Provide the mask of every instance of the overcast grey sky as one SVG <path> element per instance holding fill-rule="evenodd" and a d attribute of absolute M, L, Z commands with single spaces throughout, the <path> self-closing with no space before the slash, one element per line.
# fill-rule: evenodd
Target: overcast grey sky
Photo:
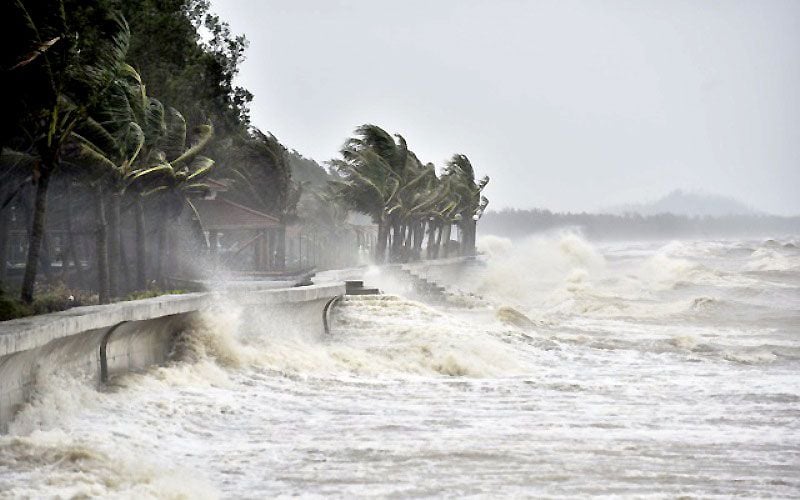
<path fill-rule="evenodd" d="M 489 174 L 491 207 L 545 207 L 557 210 L 592 210 L 621 203 L 652 200 L 676 188 L 730 195 L 758 209 L 781 214 L 800 214 L 800 0 L 661 1 L 381 0 L 213 0 L 213 9 L 251 42 L 239 82 L 255 94 L 252 109 L 253 124 L 276 134 L 285 144 L 321 162 L 331 158 L 356 125 L 371 122 L 404 135 L 420 159 L 440 165 L 456 151 L 468 155 L 480 174 Z"/>

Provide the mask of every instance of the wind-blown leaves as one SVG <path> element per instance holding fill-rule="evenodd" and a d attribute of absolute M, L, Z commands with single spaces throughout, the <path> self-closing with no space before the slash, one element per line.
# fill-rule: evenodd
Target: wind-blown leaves
<path fill-rule="evenodd" d="M 480 215 L 489 201 L 480 194 L 489 181 L 487 176 L 476 183 L 473 166 L 465 155 L 456 154 L 448 163 L 442 176 L 438 178 L 434 164 L 423 164 L 409 148 L 401 134 L 393 136 L 376 125 L 366 124 L 357 128 L 354 137 L 347 140 L 341 150 L 341 157 L 328 163 L 341 177 L 330 183 L 333 194 L 352 209 L 370 216 L 379 226 L 391 225 L 394 231 L 393 251 L 404 244 L 408 249 L 413 237 L 416 248 L 412 251 L 419 253 L 424 226 L 438 224 L 447 225 L 466 219 L 474 226 L 474 217 Z M 388 234 L 380 231 L 379 238 L 384 238 Z"/>
<path fill-rule="evenodd" d="M 186 135 L 187 133 L 186 122 L 182 114 L 172 107 L 168 107 L 164 117 L 165 134 L 161 143 L 159 143 L 159 149 L 164 152 L 165 157 L 170 158 L 177 158 L 183 153 L 186 147 Z"/>
<path fill-rule="evenodd" d="M 299 200 L 303 190 L 303 185 L 294 181 L 288 151 L 274 135 L 253 128 L 237 153 L 240 167 L 233 169 L 237 186 L 248 193 L 248 199 L 262 210 L 275 215 L 285 222 L 295 218 Z"/>

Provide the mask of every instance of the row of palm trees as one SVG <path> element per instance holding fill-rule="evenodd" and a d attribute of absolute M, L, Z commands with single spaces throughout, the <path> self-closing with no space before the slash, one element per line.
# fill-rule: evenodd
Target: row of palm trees
<path fill-rule="evenodd" d="M 298 221 L 298 209 L 305 185 L 294 181 L 288 151 L 274 136 L 252 129 L 213 145 L 214 129 L 209 122 L 190 127 L 182 113 L 150 95 L 140 74 L 125 61 L 131 33 L 123 16 L 111 12 L 103 16 L 83 39 L 68 29 L 63 8 L 53 10 L 51 4 L 15 0 L 4 15 L 12 17 L 10 44 L 2 49 L 0 67 L 7 92 L 14 97 L 0 119 L 0 222 L 5 222 L 9 207 L 24 205 L 28 244 L 20 297 L 25 304 L 33 301 L 37 274 L 50 272 L 49 256 L 42 254 L 43 240 L 47 239 L 48 193 L 58 185 L 66 235 L 61 265 L 76 272 L 80 286 L 97 290 L 100 303 L 106 303 L 128 291 L 147 289 L 153 277 L 161 278 L 169 223 L 188 209 L 197 248 L 208 250 L 208 241 L 193 200 L 208 193 L 207 180 L 219 170 L 209 151 L 225 152 L 228 165 L 224 175 L 234 179 L 232 196 L 280 219 L 276 262 L 285 262 L 285 226 Z M 447 254 L 453 224 L 460 228 L 463 254 L 474 254 L 475 226 L 488 202 L 481 194 L 489 178 L 477 180 L 468 158 L 455 154 L 439 176 L 433 164 L 422 164 L 400 135 L 394 137 L 375 125 L 363 125 L 342 147 L 341 158 L 331 162 L 335 179 L 330 184 L 331 197 L 306 192 L 315 209 L 309 222 L 330 230 L 345 226 L 346 208 L 369 215 L 379 228 L 375 256 L 376 262 L 413 260 L 423 257 L 436 258 Z M 94 286 L 87 287 L 75 235 L 73 208 L 82 208 L 94 225 Z M 126 256 L 132 256 L 135 269 L 132 286 L 126 279 L 130 265 Z M 133 234 L 133 252 L 125 249 L 123 234 Z M 88 196 L 92 203 L 89 208 L 78 203 Z M 147 242 L 156 233 L 158 245 Z"/>
<path fill-rule="evenodd" d="M 13 27 L 19 29 L 18 46 L 11 50 L 14 64 L 4 68 L 11 93 L 21 104 L 4 116 L 0 163 L 3 191 L 2 208 L 6 207 L 32 183 L 35 187 L 26 261 L 20 297 L 24 303 L 32 303 L 46 224 L 48 191 L 54 179 L 64 183 L 68 194 L 73 190 L 93 193 L 96 228 L 96 286 L 101 304 L 120 294 L 121 235 L 123 206 L 134 211 L 136 242 L 136 287 L 144 290 L 147 285 L 147 232 L 145 228 L 144 200 L 149 199 L 159 206 L 166 219 L 177 217 L 185 205 L 192 206 L 191 199 L 206 191 L 203 182 L 214 166 L 214 161 L 201 154 L 213 136 L 213 126 L 205 123 L 189 131 L 182 113 L 147 95 L 145 85 L 137 71 L 125 62 L 130 36 L 128 25 L 120 15 L 112 14 L 104 18 L 91 45 L 82 45 L 67 30 L 64 12 L 36 12 L 36 5 L 15 2 Z M 68 246 L 75 267 L 80 269 L 71 232 L 68 227 Z M 69 213 L 65 222 L 73 222 Z"/>
<path fill-rule="evenodd" d="M 341 158 L 332 161 L 331 165 L 341 177 L 331 183 L 334 195 L 352 209 L 369 216 L 378 227 L 378 236 L 374 258 L 377 263 L 417 260 L 423 257 L 422 247 L 425 243 L 425 258 L 447 257 L 452 226 L 456 225 L 462 231 L 460 254 L 475 255 L 476 225 L 489 202 L 482 192 L 490 180 L 487 176 L 477 180 L 472 165 L 466 155 L 456 154 L 446 164 L 441 175 L 437 175 L 435 166 L 431 163 L 422 163 L 399 134 L 393 136 L 376 125 L 366 124 L 357 128 L 354 136 L 347 141 L 341 150 Z"/>

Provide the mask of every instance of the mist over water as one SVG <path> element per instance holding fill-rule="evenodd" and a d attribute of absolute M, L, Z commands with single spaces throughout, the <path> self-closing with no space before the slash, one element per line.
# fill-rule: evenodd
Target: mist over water
<path fill-rule="evenodd" d="M 205 327 L 184 335 L 172 365 L 118 378 L 102 391 L 78 381 L 55 375 L 41 379 L 35 400 L 15 418 L 10 435 L 0 437 L 0 497 L 50 496 L 181 497 L 266 497 L 280 494 L 552 496 L 609 495 L 793 497 L 800 494 L 800 254 L 796 239 L 594 244 L 568 231 L 515 242 L 488 236 L 478 243 L 486 259 L 451 286 L 481 295 L 449 306 L 429 306 L 398 294 L 347 299 L 338 306 L 332 335 L 322 338 L 288 330 L 282 336 L 259 336 L 257 322 L 229 305 L 210 315 Z"/>

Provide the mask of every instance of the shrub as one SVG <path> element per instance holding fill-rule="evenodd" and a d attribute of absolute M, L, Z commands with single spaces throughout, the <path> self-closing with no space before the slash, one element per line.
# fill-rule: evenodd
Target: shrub
<path fill-rule="evenodd" d="M 32 308 L 16 299 L 6 296 L 0 289 L 0 321 L 4 321 L 23 317 L 32 315 L 34 312 Z"/>

